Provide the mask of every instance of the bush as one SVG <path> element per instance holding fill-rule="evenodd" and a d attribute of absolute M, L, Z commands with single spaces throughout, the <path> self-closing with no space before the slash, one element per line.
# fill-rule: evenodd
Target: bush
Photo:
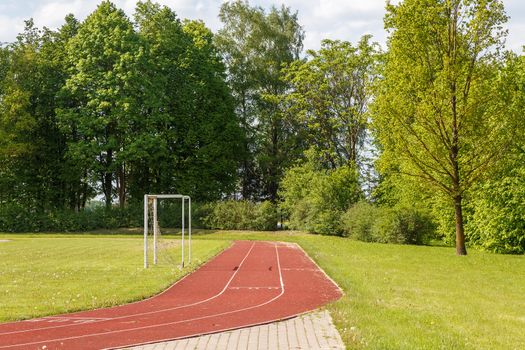
<path fill-rule="evenodd" d="M 332 170 L 320 169 L 314 158 L 309 154 L 310 158 L 304 164 L 292 168 L 287 171 L 281 183 L 280 196 L 284 199 L 280 206 L 289 220 L 289 226 L 294 229 L 303 230 L 314 233 L 334 235 L 343 235 L 341 216 L 348 208 L 362 197 L 362 192 L 358 180 L 358 171 L 350 166 L 343 166 Z"/>
<path fill-rule="evenodd" d="M 374 223 L 371 230 L 373 236 L 377 242 L 387 243 L 408 244 L 423 244 L 425 240 L 434 230 L 433 223 L 429 217 L 416 210 L 409 208 L 396 208 L 392 209 L 382 209 L 380 214 Z"/>
<path fill-rule="evenodd" d="M 103 207 L 87 208 L 79 212 L 64 209 L 62 210 L 38 211 L 15 204 L 5 204 L 0 207 L 0 231 L 5 232 L 37 232 L 56 231 L 60 232 L 81 231 L 100 229 L 108 229 L 126 227 L 137 227 L 142 225 L 142 207 L 134 206 L 127 207 L 123 209 L 119 208 L 115 208 L 107 209 Z"/>
<path fill-rule="evenodd" d="M 525 167 L 521 166 L 514 169 L 506 176 L 490 181 L 477 188 L 471 204 L 473 213 L 466 227 L 472 245 L 479 247 L 484 250 L 497 253 L 520 254 L 525 254 Z"/>
<path fill-rule="evenodd" d="M 257 230 L 270 231 L 276 229 L 279 218 L 279 213 L 277 209 L 277 206 L 268 201 L 264 201 L 256 206 L 256 212 L 254 224 L 254 229 Z"/>
<path fill-rule="evenodd" d="M 203 223 L 206 228 L 217 229 L 252 230 L 276 230 L 279 215 L 276 206 L 270 202 L 266 202 L 256 203 L 248 201 L 231 201 L 221 201 L 208 204 L 205 210 L 206 214 L 203 218 Z"/>
<path fill-rule="evenodd" d="M 133 203 L 124 208 L 115 207 L 107 209 L 103 206 L 93 206 L 78 212 L 66 210 L 38 211 L 26 208 L 16 204 L 5 204 L 0 207 L 0 232 L 61 232 L 84 231 L 100 229 L 110 229 L 130 227 L 143 227 L 143 208 L 142 203 Z M 197 228 L 230 229 L 270 230 L 276 229 L 279 215 L 276 205 L 269 202 L 256 203 L 245 201 L 226 201 L 200 205 L 192 203 L 192 227 Z M 159 223 L 161 227 L 181 227 L 181 201 L 159 201 L 158 212 Z"/>
<path fill-rule="evenodd" d="M 359 240 L 369 242 L 391 243 L 404 244 L 422 244 L 434 231 L 434 226 L 430 217 L 417 210 L 410 208 L 394 208 L 376 207 L 363 201 L 355 205 L 346 212 L 342 218 L 343 230 L 346 236 Z"/>
<path fill-rule="evenodd" d="M 372 227 L 377 218 L 380 211 L 378 208 L 366 202 L 359 202 L 353 206 L 346 212 L 343 214 L 342 219 L 343 231 L 345 236 L 358 240 L 368 242 L 373 242 L 374 240 L 372 233 Z"/>

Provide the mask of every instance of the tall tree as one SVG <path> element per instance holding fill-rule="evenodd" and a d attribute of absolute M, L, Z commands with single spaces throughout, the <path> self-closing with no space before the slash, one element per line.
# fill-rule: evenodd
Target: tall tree
<path fill-rule="evenodd" d="M 355 47 L 350 43 L 338 41 L 324 40 L 319 51 L 308 50 L 308 59 L 296 61 L 284 69 L 285 77 L 291 88 L 285 92 L 282 101 L 287 114 L 292 118 L 296 118 L 299 124 L 305 125 L 308 132 L 308 143 L 314 146 L 328 168 L 334 168 L 344 165 L 356 166 L 358 160 L 358 156 L 365 141 L 366 133 L 368 105 L 372 97 L 372 83 L 374 79 L 378 58 L 379 51 L 376 44 L 370 43 L 370 36 L 364 36 Z"/>
<path fill-rule="evenodd" d="M 374 121 L 378 139 L 383 149 L 381 157 L 382 166 L 394 168 L 402 174 L 418 178 L 425 187 L 433 191 L 438 190 L 449 199 L 454 208 L 456 232 L 456 253 L 461 256 L 466 254 L 463 218 L 463 198 L 465 193 L 489 169 L 495 164 L 508 147 L 513 134 L 513 118 L 509 117 L 508 95 L 502 87 L 505 82 L 501 73 L 503 41 L 506 32 L 501 28 L 506 19 L 502 2 L 497 0 L 407 0 L 397 5 L 388 5 L 384 24 L 390 33 L 387 58 L 375 103 Z"/>
<path fill-rule="evenodd" d="M 19 204 L 40 210 L 63 207 L 67 202 L 67 180 L 63 175 L 67 166 L 64 162 L 65 147 L 64 136 L 59 129 L 55 113 L 57 106 L 56 94 L 64 84 L 65 78 L 63 61 L 58 57 L 64 52 L 63 47 L 69 36 L 62 31 L 56 32 L 47 29 L 41 30 L 35 27 L 32 20 L 27 20 L 24 32 L 19 35 L 16 42 L 9 46 L 9 68 L 3 71 L 6 77 L 3 81 L 0 102 L 2 113 L 0 128 L 4 134 L 0 147 L 0 151 L 4 159 L 2 163 L 5 176 L 2 176 L 7 186 L 5 193 L 16 193 Z"/>
<path fill-rule="evenodd" d="M 79 136 L 69 144 L 70 156 L 87 164 L 99 179 L 101 188 L 107 207 L 111 206 L 114 194 L 115 181 L 121 190 L 119 196 L 120 205 L 124 205 L 126 200 L 125 192 L 126 150 L 128 145 L 130 129 L 140 118 L 140 100 L 141 78 L 137 62 L 141 58 L 140 42 L 132 24 L 123 11 L 118 9 L 110 1 L 104 1 L 97 8 L 82 24 L 77 34 L 68 42 L 68 57 L 71 67 L 70 75 L 64 88 L 63 94 L 77 102 L 72 106 L 67 106 L 61 110 L 60 116 L 63 124 L 69 125 Z"/>
<path fill-rule="evenodd" d="M 200 200 L 212 200 L 232 191 L 236 180 L 236 171 L 240 159 L 238 151 L 243 141 L 243 135 L 236 115 L 230 91 L 225 81 L 224 65 L 214 44 L 212 32 L 200 21 L 179 21 L 175 13 L 166 7 L 148 1 L 138 4 L 135 18 L 146 49 L 147 63 L 142 71 L 147 78 L 150 91 L 145 101 L 142 113 L 145 120 L 144 131 L 137 133 L 142 140 L 141 148 L 149 156 L 137 158 L 132 171 L 132 192 L 135 193 L 149 189 L 157 191 L 172 191 L 188 193 Z"/>
<path fill-rule="evenodd" d="M 225 26 L 217 33 L 216 42 L 224 57 L 227 68 L 228 80 L 236 101 L 236 109 L 241 118 L 241 124 L 247 136 L 247 141 L 244 146 L 244 151 L 247 156 L 241 169 L 241 195 L 245 198 L 255 198 L 260 197 L 276 200 L 278 185 L 284 168 L 292 162 L 294 157 L 288 145 L 293 145 L 293 142 L 288 142 L 293 133 L 283 121 L 282 111 L 274 100 L 265 98 L 266 95 L 277 95 L 283 93 L 289 86 L 282 80 L 281 67 L 299 58 L 302 47 L 304 32 L 298 21 L 297 13 L 293 13 L 289 8 L 284 6 L 280 8 L 272 7 L 268 13 L 260 7 L 252 7 L 245 1 L 224 2 L 218 15 Z"/>

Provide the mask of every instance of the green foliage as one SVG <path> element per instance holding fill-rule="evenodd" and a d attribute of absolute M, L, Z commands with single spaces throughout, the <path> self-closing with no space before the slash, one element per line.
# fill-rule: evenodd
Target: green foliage
<path fill-rule="evenodd" d="M 515 158 L 509 163 L 510 168 L 480 185 L 475 191 L 471 205 L 473 212 L 468 227 L 472 232 L 470 237 L 471 243 L 485 250 L 498 253 L 524 254 L 525 250 L 525 156 L 524 150 L 519 150 Z"/>
<path fill-rule="evenodd" d="M 366 134 L 368 103 L 372 96 L 372 83 L 375 78 L 379 55 L 377 44 L 371 43 L 369 35 L 363 37 L 355 47 L 349 42 L 323 40 L 320 51 L 309 50 L 307 60 L 297 60 L 283 69 L 284 79 L 292 87 L 282 95 L 278 97 L 288 118 L 296 120 L 299 125 L 305 125 L 308 144 L 314 145 L 319 153 L 323 155 L 322 159 L 327 166 L 332 168 L 351 163 L 355 164 L 358 160 L 359 152 L 365 141 Z"/>
<path fill-rule="evenodd" d="M 64 135 L 58 129 L 55 112 L 57 105 L 56 95 L 64 83 L 64 45 L 74 30 L 67 32 L 62 28 L 57 32 L 35 28 L 33 21 L 29 19 L 23 32 L 17 37 L 17 41 L 2 49 L 2 59 L 7 64 L 2 66 L 0 88 L 0 204 L 15 201 L 31 208 L 58 207 L 73 204 L 69 193 L 74 185 L 74 170 L 65 159 Z M 75 21 L 69 16 L 70 23 Z"/>
<path fill-rule="evenodd" d="M 272 7 L 269 12 L 260 7 L 250 6 L 248 2 L 238 0 L 224 3 L 221 7 L 219 17 L 223 23 L 223 27 L 216 35 L 215 42 L 223 55 L 228 74 L 228 82 L 235 100 L 236 111 L 239 116 L 241 125 L 247 137 L 241 149 L 245 158 L 240 169 L 241 183 L 241 192 L 244 199 L 265 198 L 276 201 L 278 185 L 285 168 L 292 164 L 295 159 L 301 155 L 303 149 L 298 146 L 299 140 L 295 125 L 284 118 L 276 100 L 267 97 L 284 93 L 288 88 L 288 84 L 282 80 L 281 67 L 298 59 L 301 51 L 304 32 L 298 21 L 298 15 L 285 6 L 278 8 Z"/>
<path fill-rule="evenodd" d="M 382 243 L 411 244 L 423 244 L 428 237 L 433 233 L 434 228 L 430 217 L 425 215 L 418 211 L 411 208 L 394 208 L 390 209 L 383 209 L 373 225 L 370 236 L 374 237 L 374 241 Z"/>
<path fill-rule="evenodd" d="M 376 241 L 372 235 L 372 229 L 374 224 L 378 219 L 381 214 L 381 209 L 365 201 L 361 201 L 352 206 L 345 212 L 341 218 L 344 236 L 354 239 L 366 242 L 371 242 Z"/>
<path fill-rule="evenodd" d="M 268 201 L 257 203 L 243 200 L 241 201 L 228 200 L 207 204 L 206 213 L 202 220 L 207 228 L 216 229 L 251 230 L 267 230 L 271 231 L 276 229 L 279 218 L 279 214 L 276 206 Z"/>
<path fill-rule="evenodd" d="M 123 209 L 129 202 L 140 202 L 144 193 L 186 193 L 199 200 L 215 200 L 234 189 L 244 136 L 234 111 L 233 99 L 225 80 L 225 68 L 214 44 L 212 32 L 201 22 L 180 22 L 173 11 L 149 1 L 137 4 L 135 24 L 111 2 L 105 0 L 81 24 L 70 14 L 59 31 L 37 29 L 30 19 L 16 42 L 0 49 L 0 206 L 13 204 L 44 215 L 68 209 L 81 211 L 89 200 L 103 194 L 108 210 L 116 200 Z"/>
<path fill-rule="evenodd" d="M 394 171 L 418 179 L 428 192 L 440 192 L 449 198 L 449 206 L 454 205 L 457 223 L 457 244 L 458 254 L 465 254 L 462 212 L 463 195 L 494 167 L 508 149 L 516 131 L 516 110 L 512 108 L 514 77 L 505 70 L 505 57 L 503 53 L 504 31 L 502 26 L 507 19 L 501 2 L 494 0 L 480 2 L 476 0 L 459 1 L 407 0 L 396 5 L 388 4 L 385 26 L 390 33 L 388 42 L 389 48 L 373 108 L 373 121 L 377 139 L 383 152 L 379 164 L 382 172 Z"/>
<path fill-rule="evenodd" d="M 67 44 L 67 58 L 70 65 L 69 76 L 61 92 L 63 100 L 76 102 L 59 109 L 59 118 L 64 132 L 74 135 L 68 145 L 68 154 L 70 158 L 82 163 L 100 183 L 107 207 L 111 206 L 114 195 L 115 174 L 119 175 L 119 188 L 126 185 L 122 183 L 126 152 L 135 138 L 130 135 L 135 131 L 134 126 L 140 126 L 140 90 L 143 83 L 138 67 L 142 57 L 139 38 L 133 29 L 133 25 L 124 12 L 108 1 L 104 1 L 97 8 L 82 24 L 77 33 Z M 121 196 L 120 201 L 123 206 L 125 200 Z"/>
<path fill-rule="evenodd" d="M 107 229 L 129 227 L 138 227 L 142 225 L 142 212 L 141 208 L 137 206 L 124 208 L 112 208 L 108 209 L 102 206 L 85 209 L 79 212 L 65 209 L 50 211 L 38 211 L 13 203 L 0 207 L 0 232 L 48 232 L 53 231 L 66 232 L 83 231 L 99 229 Z"/>
<path fill-rule="evenodd" d="M 342 217 L 342 223 L 345 236 L 355 239 L 367 242 L 392 243 L 399 244 L 423 244 L 427 240 L 434 235 L 434 226 L 431 216 L 413 208 L 398 206 L 392 208 L 375 206 L 366 202 L 359 202 L 350 208 Z"/>
<path fill-rule="evenodd" d="M 348 166 L 342 166 L 336 169 L 328 170 L 320 168 L 315 152 L 309 151 L 307 155 L 308 159 L 305 163 L 292 168 L 287 171 L 281 183 L 281 189 L 280 196 L 284 199 L 280 206 L 289 218 L 289 226 L 294 229 L 298 229 L 322 234 L 341 235 L 342 231 L 340 221 L 341 216 L 348 208 L 362 197 L 362 192 L 358 180 L 358 175 L 355 168 Z"/>

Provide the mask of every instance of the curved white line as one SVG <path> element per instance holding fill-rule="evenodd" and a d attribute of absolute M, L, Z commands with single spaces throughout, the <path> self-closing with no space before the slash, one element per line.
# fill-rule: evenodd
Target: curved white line
<path fill-rule="evenodd" d="M 69 315 L 81 313 L 98 311 L 103 310 L 107 310 L 120 307 L 121 305 L 110 306 L 97 308 L 89 310 L 84 310 L 63 314 L 45 316 L 29 319 L 9 322 L 4 324 L 5 323 L 0 323 L 0 327 L 6 325 L 16 324 L 21 323 L 34 323 L 40 320 L 56 317 L 69 318 L 74 318 L 67 315 Z M 193 273 L 190 273 L 185 275 L 180 279 L 176 281 L 166 289 L 157 294 L 151 296 L 144 299 L 134 301 L 122 305 L 128 305 L 142 302 L 161 296 L 169 291 Z M 215 256 L 210 258 L 210 261 L 217 257 L 227 249 L 227 248 L 220 253 L 219 251 Z M 7 333 L 0 333 L 0 335 L 5 334 L 9 334 Z M 98 317 L 94 317 L 91 319 L 95 319 Z M 33 330 L 38 330 L 37 328 Z"/>
<path fill-rule="evenodd" d="M 41 341 L 28 343 L 5 346 L 0 346 L 0 348 L 15 347 L 33 345 L 45 343 L 77 339 L 110 334 L 121 333 L 131 331 L 135 331 L 183 323 L 190 322 L 232 314 L 257 308 L 267 305 L 278 299 L 284 294 L 285 290 L 277 245 L 274 245 L 275 247 L 281 287 L 281 291 L 278 295 L 263 303 L 256 305 L 235 310 L 204 316 L 197 317 L 192 319 L 181 320 L 153 325 L 131 328 L 123 330 L 110 331 L 106 332 L 95 333 L 78 336 L 45 340 Z M 123 345 L 126 346 L 134 346 L 132 345 Z"/>
<path fill-rule="evenodd" d="M 180 305 L 175 307 L 159 310 L 140 313 L 133 314 L 111 318 L 107 318 L 102 320 L 97 320 L 93 322 L 90 322 L 90 324 L 98 323 L 107 321 L 111 321 L 123 319 L 131 317 L 147 315 L 165 312 L 197 305 L 207 302 L 216 298 L 223 294 L 227 289 L 238 272 L 253 249 L 256 242 L 253 242 L 250 248 L 244 257 L 239 264 L 238 267 L 227 282 L 223 289 L 219 293 L 212 296 L 206 299 L 196 302 L 184 305 Z M 35 328 L 25 330 L 15 331 L 0 333 L 0 336 L 14 334 L 24 333 L 43 330 L 85 325 L 86 324 L 80 323 L 74 323 L 76 324 L 71 324 L 47 327 Z M 67 314 L 62 317 L 67 318 Z M 1 346 L 0 345 L 0 349 L 5 347 Z M 126 304 L 122 306 L 130 305 Z M 184 276 L 186 277 L 190 275 Z"/>

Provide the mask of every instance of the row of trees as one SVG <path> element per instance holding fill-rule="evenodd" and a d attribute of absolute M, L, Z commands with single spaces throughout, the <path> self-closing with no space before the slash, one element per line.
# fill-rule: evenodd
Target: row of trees
<path fill-rule="evenodd" d="M 465 239 L 490 250 L 519 252 L 525 250 L 525 225 L 523 173 L 523 118 L 525 71 L 522 58 L 504 50 L 506 16 L 500 0 L 406 0 L 397 5 L 388 5 L 384 24 L 389 32 L 386 53 L 366 35 L 356 45 L 343 41 L 323 40 L 320 50 L 303 52 L 304 33 L 296 13 L 286 6 L 266 10 L 243 1 L 225 2 L 219 10 L 223 28 L 213 35 L 200 21 L 180 21 L 172 10 L 150 2 L 138 3 L 133 22 L 107 0 L 81 24 L 70 15 L 59 31 L 37 30 L 30 20 L 17 41 L 0 50 L 0 94 L 0 173 L 1 203 L 15 202 L 41 210 L 67 207 L 79 210 L 94 196 L 102 194 L 108 207 L 116 200 L 123 208 L 127 202 L 141 199 L 144 192 L 186 192 L 202 201 L 227 197 L 278 202 L 295 227 L 318 232 L 347 232 L 337 224 L 351 221 L 352 212 L 364 213 L 367 206 L 345 213 L 359 201 L 366 200 L 380 206 L 414 208 L 434 220 L 442 237 L 455 241 L 458 254 L 466 254 Z M 376 170 L 369 170 L 372 158 Z M 419 218 L 421 214 L 401 215 Z"/>
<path fill-rule="evenodd" d="M 139 199 L 146 192 L 180 192 L 191 193 L 201 200 L 217 198 L 234 190 L 237 166 L 243 155 L 240 150 L 244 136 L 234 112 L 234 102 L 225 80 L 225 69 L 210 32 L 201 21 L 180 21 L 172 10 L 149 2 L 138 3 L 133 22 L 111 3 L 105 1 L 81 24 L 71 15 L 66 18 L 66 23 L 57 31 L 35 29 L 32 21 L 27 21 L 25 30 L 14 43 L 2 49 L 0 143 L 0 190 L 2 203 L 14 202 L 40 210 L 66 207 L 80 211 L 93 196 L 102 194 L 108 208 L 116 199 L 121 207 L 130 199 Z"/>
<path fill-rule="evenodd" d="M 214 37 L 202 22 L 179 21 L 172 10 L 149 2 L 138 3 L 133 22 L 107 0 L 81 24 L 71 14 L 59 31 L 38 30 L 30 20 L 16 42 L 2 49 L 4 61 L 2 76 L 2 131 L 5 135 L 2 145 L 2 201 L 15 200 L 42 208 L 67 206 L 80 209 L 95 195 L 102 194 L 108 207 L 116 198 L 123 207 L 129 198 L 140 198 L 144 192 L 174 191 L 190 193 L 203 201 L 224 196 L 237 196 L 245 199 L 277 201 L 279 185 L 285 170 L 304 157 L 304 152 L 313 145 L 329 169 L 357 162 L 359 146 L 364 142 L 370 69 L 376 62 L 377 49 L 367 36 L 355 48 L 349 42 L 325 41 L 320 52 L 308 51 L 311 60 L 300 59 L 304 34 L 295 14 L 288 7 L 274 8 L 269 11 L 239 1 L 224 4 L 219 14 L 225 26 Z"/>

